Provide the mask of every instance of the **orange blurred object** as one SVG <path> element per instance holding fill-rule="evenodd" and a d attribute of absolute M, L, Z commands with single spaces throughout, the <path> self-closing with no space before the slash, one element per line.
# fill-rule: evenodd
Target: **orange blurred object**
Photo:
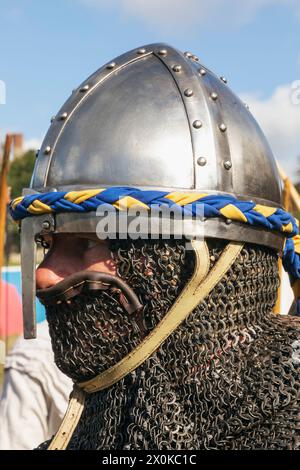
<path fill-rule="evenodd" d="M 9 336 L 21 335 L 23 331 L 22 306 L 21 303 L 21 299 L 16 287 L 13 285 L 2 280 L 2 282 L 0 279 L 0 337 L 5 338 Z"/>

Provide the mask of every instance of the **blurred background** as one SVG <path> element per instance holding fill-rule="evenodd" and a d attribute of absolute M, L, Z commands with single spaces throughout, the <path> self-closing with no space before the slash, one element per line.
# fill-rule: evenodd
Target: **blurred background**
<path fill-rule="evenodd" d="M 0 312 L 0 363 L 18 335 L 22 332 L 18 227 L 5 215 L 8 199 L 19 196 L 23 187 L 28 186 L 37 150 L 48 128 L 51 119 L 75 87 L 104 63 L 126 51 L 153 42 L 167 42 L 183 51 L 187 50 L 197 55 L 204 65 L 228 79 L 229 86 L 247 103 L 263 129 L 282 168 L 286 207 L 297 215 L 300 206 L 294 188 L 299 188 L 300 174 L 300 44 L 299 40 L 300 20 L 300 0 L 144 0 L 53 0 L 49 2 L 34 0 L 0 0 L 0 136 L 1 206 L 0 265 L 1 269 Z M 285 295 L 281 295 L 280 310 L 288 309 L 290 294 L 284 284 Z M 38 322 L 45 318 L 42 306 L 38 304 Z"/>

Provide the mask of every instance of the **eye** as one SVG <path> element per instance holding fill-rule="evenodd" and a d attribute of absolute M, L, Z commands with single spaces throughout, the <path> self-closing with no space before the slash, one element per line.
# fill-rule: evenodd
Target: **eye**
<path fill-rule="evenodd" d="M 52 241 L 49 237 L 47 240 L 43 237 L 44 236 L 38 235 L 35 237 L 35 241 L 37 245 L 47 250 L 51 247 Z"/>
<path fill-rule="evenodd" d="M 37 245 L 37 258 L 39 262 L 42 262 L 46 257 L 51 247 L 52 243 L 52 238 L 50 237 L 45 238 L 45 237 L 41 235 L 37 235 L 35 238 L 35 241 Z"/>

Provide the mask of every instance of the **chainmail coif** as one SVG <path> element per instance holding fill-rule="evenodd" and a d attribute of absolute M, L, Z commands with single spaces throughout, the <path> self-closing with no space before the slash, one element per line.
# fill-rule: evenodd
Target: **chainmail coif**
<path fill-rule="evenodd" d="M 270 249 L 247 244 L 227 274 L 210 294 L 145 363 L 110 388 L 88 395 L 82 416 L 67 449 L 294 449 L 299 446 L 300 426 L 299 406 L 300 328 L 271 313 L 276 300 L 279 281 L 277 255 Z M 56 361 L 61 370 L 78 382 L 93 377 L 117 362 L 139 343 L 144 336 L 133 317 L 123 310 L 114 295 L 103 293 L 97 296 L 80 295 L 71 302 L 47 307 L 47 315 Z M 112 251 L 118 266 L 118 273 L 134 290 L 143 304 L 144 328 L 148 332 L 160 321 L 169 309 L 192 273 L 194 261 L 193 254 L 186 251 L 179 241 L 137 242 L 113 242 Z M 225 246 L 225 242 L 209 241 L 211 267 L 216 262 Z M 45 442 L 40 448 L 48 447 Z"/>

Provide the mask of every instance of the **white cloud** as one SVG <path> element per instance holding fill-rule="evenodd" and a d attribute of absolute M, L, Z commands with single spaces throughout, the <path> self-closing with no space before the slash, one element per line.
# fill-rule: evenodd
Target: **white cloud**
<path fill-rule="evenodd" d="M 278 87 L 269 99 L 260 99 L 259 95 L 255 94 L 244 94 L 242 98 L 250 107 L 251 111 L 261 126 L 272 148 L 274 154 L 288 174 L 294 180 L 300 180 L 296 172 L 300 167 L 300 163 L 298 159 L 300 156 L 300 100 L 294 98 L 300 95 L 300 81 L 299 84 L 299 89 L 295 90 L 295 82 L 292 84 L 287 84 Z"/>
<path fill-rule="evenodd" d="M 24 151 L 31 150 L 37 150 L 40 148 L 42 141 L 42 139 L 36 138 L 31 138 L 29 139 L 25 139 L 24 143 L 23 144 Z"/>
<path fill-rule="evenodd" d="M 155 27 L 167 29 L 178 27 L 177 31 L 184 30 L 184 26 L 197 25 L 208 25 L 216 24 L 224 26 L 233 25 L 242 25 L 246 23 L 251 22 L 259 11 L 268 6 L 285 5 L 299 10 L 298 0 L 249 0 L 245 1 L 237 0 L 133 0 L 78 0 L 83 4 L 93 7 L 110 9 L 114 9 L 123 14 L 135 17 Z"/>

